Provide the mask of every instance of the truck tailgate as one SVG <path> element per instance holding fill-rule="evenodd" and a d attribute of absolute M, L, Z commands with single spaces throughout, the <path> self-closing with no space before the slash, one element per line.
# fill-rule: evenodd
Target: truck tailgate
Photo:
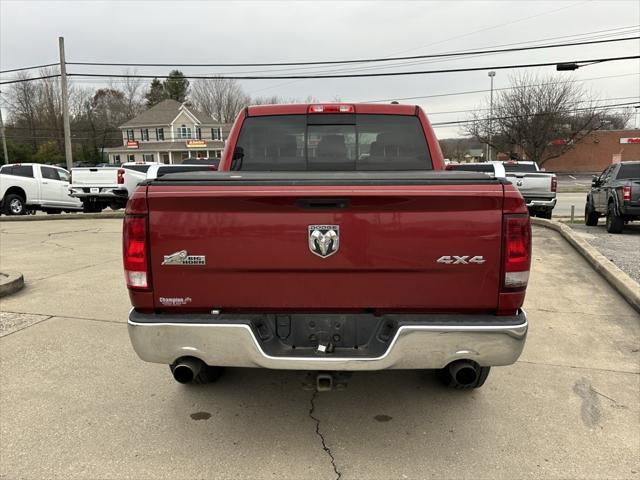
<path fill-rule="evenodd" d="M 434 311 L 494 310 L 497 304 L 501 263 L 503 185 L 491 178 L 476 184 L 374 185 L 317 185 L 294 182 L 284 185 L 219 184 L 183 185 L 150 184 L 147 191 L 150 251 L 151 283 L 156 308 L 170 310 L 178 306 L 183 309 L 299 310 L 364 309 Z M 309 240 L 310 226 L 339 226 L 339 246 L 334 254 L 324 257 L 312 253 Z M 164 257 L 183 251 L 198 258 L 194 264 L 173 264 Z"/>
<path fill-rule="evenodd" d="M 507 173 L 506 178 L 515 186 L 516 186 L 524 197 L 549 196 L 555 196 L 552 192 L 552 174 L 540 172 L 542 173 Z"/>
<path fill-rule="evenodd" d="M 118 168 L 102 167 L 104 168 L 72 168 L 72 186 L 98 186 L 117 185 L 117 176 Z"/>

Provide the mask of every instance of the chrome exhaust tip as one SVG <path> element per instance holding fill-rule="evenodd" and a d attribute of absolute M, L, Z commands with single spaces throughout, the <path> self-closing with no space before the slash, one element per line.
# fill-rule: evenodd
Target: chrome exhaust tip
<path fill-rule="evenodd" d="M 204 364 L 201 360 L 194 358 L 187 358 L 179 361 L 173 366 L 172 371 L 175 380 L 180 383 L 185 384 L 191 383 L 197 377 L 204 365 Z"/>

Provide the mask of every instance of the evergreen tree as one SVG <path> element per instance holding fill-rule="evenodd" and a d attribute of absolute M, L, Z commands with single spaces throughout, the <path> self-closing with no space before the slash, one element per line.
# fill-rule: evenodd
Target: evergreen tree
<path fill-rule="evenodd" d="M 147 92 L 145 96 L 147 108 L 150 108 L 168 97 L 164 86 L 162 82 L 156 78 L 154 78 L 151 83 L 149 91 Z"/>
<path fill-rule="evenodd" d="M 189 92 L 189 81 L 184 76 L 182 72 L 178 70 L 173 70 L 169 73 L 169 77 L 163 83 L 164 90 L 166 97 L 164 98 L 171 98 L 181 103 L 185 102 Z"/>

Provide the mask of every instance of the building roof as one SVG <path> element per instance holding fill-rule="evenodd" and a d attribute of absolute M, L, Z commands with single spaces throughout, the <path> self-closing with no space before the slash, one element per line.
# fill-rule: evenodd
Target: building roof
<path fill-rule="evenodd" d="M 201 124 L 220 124 L 215 119 L 204 113 L 196 110 L 172 99 L 166 99 L 157 104 L 130 120 L 120 126 L 120 128 L 140 126 L 165 125 L 169 125 L 179 114 L 181 109 L 186 111 L 197 119 Z"/>
<path fill-rule="evenodd" d="M 104 148 L 104 152 L 111 153 L 129 153 L 133 154 L 137 152 L 147 153 L 152 152 L 181 151 L 186 151 L 191 150 L 195 151 L 202 150 L 220 150 L 224 148 L 224 142 L 220 141 L 206 140 L 206 146 L 202 147 L 187 147 L 185 139 L 184 141 L 164 142 L 139 142 L 139 148 L 128 148 L 125 146 L 112 147 Z"/>

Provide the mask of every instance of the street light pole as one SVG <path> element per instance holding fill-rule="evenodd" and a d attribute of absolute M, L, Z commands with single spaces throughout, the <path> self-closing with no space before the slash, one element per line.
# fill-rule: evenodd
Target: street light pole
<path fill-rule="evenodd" d="M 4 160 L 3 164 L 8 164 L 9 162 L 7 145 L 6 140 L 5 130 L 2 115 L 2 111 L 0 106 L 0 134 L 2 138 L 3 153 L 4 155 L 3 160 Z"/>
<path fill-rule="evenodd" d="M 73 165 L 72 154 L 72 147 L 70 129 L 68 98 L 68 91 L 64 42 L 64 37 L 59 37 L 60 76 L 61 84 L 62 103 L 63 123 L 64 132 L 65 154 L 66 164 L 67 170 L 71 171 Z"/>
<path fill-rule="evenodd" d="M 489 124 L 489 131 L 488 133 L 489 137 L 487 147 L 487 161 L 491 161 L 492 151 L 491 152 L 492 131 L 493 109 L 493 88 L 495 73 L 495 71 L 489 71 L 488 75 L 490 78 L 490 101 Z"/>

